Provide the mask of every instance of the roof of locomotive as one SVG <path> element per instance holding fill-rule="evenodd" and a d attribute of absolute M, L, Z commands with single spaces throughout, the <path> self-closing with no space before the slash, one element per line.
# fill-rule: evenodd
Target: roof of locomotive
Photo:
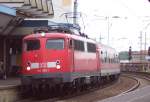
<path fill-rule="evenodd" d="M 97 42 L 89 38 L 88 37 L 86 34 L 80 32 L 80 28 L 79 25 L 70 24 L 66 23 L 60 23 L 56 24 L 50 25 L 46 27 L 39 27 L 34 29 L 34 33 L 29 35 L 23 38 L 25 39 L 34 38 L 46 37 L 50 37 L 57 38 L 55 37 L 62 38 L 72 38 L 78 40 L 86 41 L 95 43 Z M 44 36 L 41 35 L 44 34 Z"/>
<path fill-rule="evenodd" d="M 42 33 L 32 34 L 25 36 L 24 39 L 28 39 L 37 38 L 44 38 L 42 37 L 49 38 L 71 38 L 77 40 L 85 41 L 88 42 L 95 43 L 97 42 L 92 39 L 85 37 L 84 37 L 80 35 L 75 34 L 61 33 L 54 32 L 48 33 L 44 33 L 44 36 L 42 35 L 43 33 L 42 31 Z"/>
<path fill-rule="evenodd" d="M 46 37 L 44 38 L 49 37 L 60 37 L 64 38 L 69 34 L 63 33 L 53 33 L 55 32 L 48 33 L 42 32 L 40 33 L 36 33 L 30 34 L 24 37 L 24 39 L 37 38 L 41 38 Z M 43 36 L 43 34 L 44 34 L 44 35 Z"/>

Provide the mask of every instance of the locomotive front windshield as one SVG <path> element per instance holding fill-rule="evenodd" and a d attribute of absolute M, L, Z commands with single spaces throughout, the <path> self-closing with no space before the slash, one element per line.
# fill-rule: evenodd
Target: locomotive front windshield
<path fill-rule="evenodd" d="M 64 39 L 48 39 L 46 43 L 46 48 L 49 49 L 53 49 L 60 50 L 64 49 Z"/>
<path fill-rule="evenodd" d="M 38 40 L 25 40 L 24 45 L 24 51 L 26 51 L 39 50 L 40 48 L 40 41 Z"/>

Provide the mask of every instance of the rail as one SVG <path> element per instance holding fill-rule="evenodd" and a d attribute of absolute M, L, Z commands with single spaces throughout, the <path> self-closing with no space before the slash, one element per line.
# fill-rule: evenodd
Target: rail
<path fill-rule="evenodd" d="M 137 79 L 136 78 L 136 77 L 129 76 L 125 75 L 122 75 L 129 78 L 130 78 L 134 80 L 136 80 L 137 83 L 138 84 L 136 84 L 132 87 L 126 91 L 121 93 L 122 94 L 123 94 L 136 90 L 140 85 L 140 81 Z"/>

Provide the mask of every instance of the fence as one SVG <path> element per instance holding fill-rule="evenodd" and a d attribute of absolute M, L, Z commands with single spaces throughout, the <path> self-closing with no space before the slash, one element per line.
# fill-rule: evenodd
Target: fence
<path fill-rule="evenodd" d="M 138 62 L 134 63 L 120 63 L 120 65 L 121 71 L 125 71 L 134 72 L 150 72 L 150 62 Z"/>

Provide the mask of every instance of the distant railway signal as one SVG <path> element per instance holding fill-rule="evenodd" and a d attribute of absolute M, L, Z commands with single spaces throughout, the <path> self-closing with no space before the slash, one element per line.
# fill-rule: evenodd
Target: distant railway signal
<path fill-rule="evenodd" d="M 148 56 L 150 56 L 150 46 L 148 49 Z"/>
<path fill-rule="evenodd" d="M 130 56 L 128 57 L 129 61 L 132 59 L 132 49 L 130 45 L 129 50 L 128 54 Z"/>

